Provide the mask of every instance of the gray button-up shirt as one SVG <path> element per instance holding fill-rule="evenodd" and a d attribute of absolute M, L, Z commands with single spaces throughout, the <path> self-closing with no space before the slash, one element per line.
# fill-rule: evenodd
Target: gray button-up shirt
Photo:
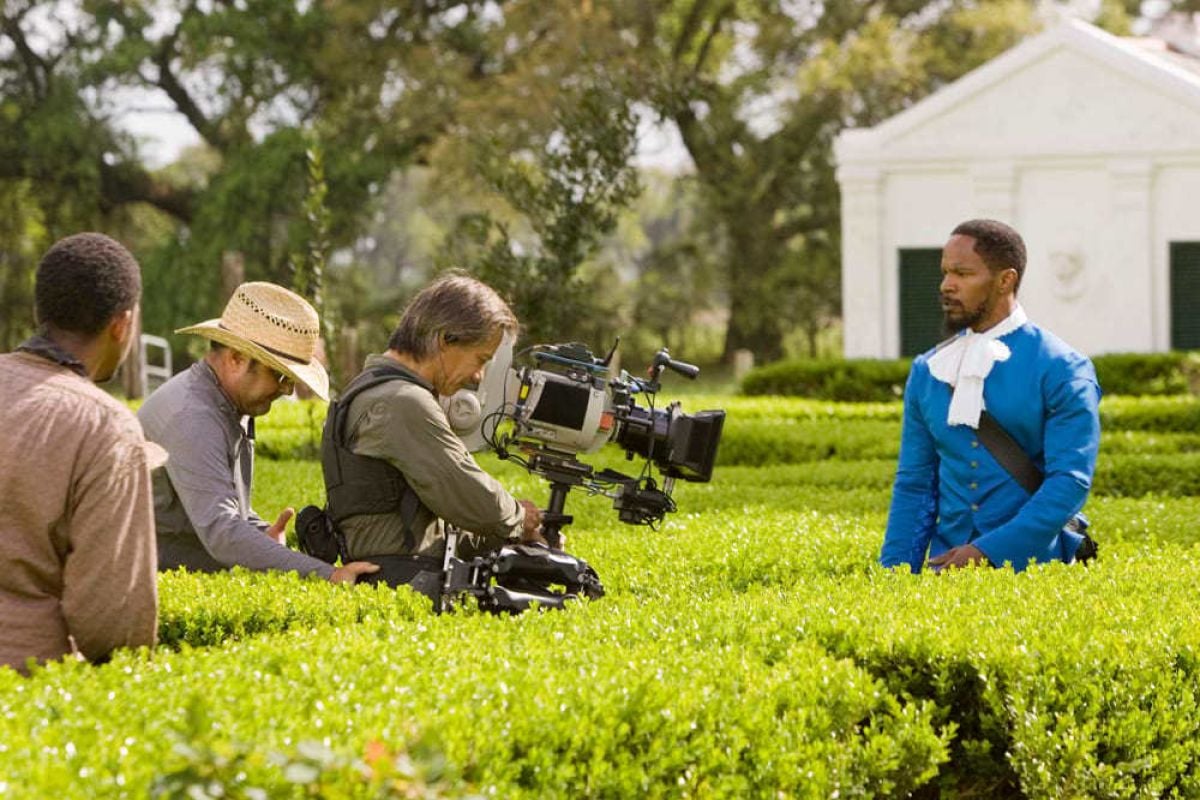
<path fill-rule="evenodd" d="M 160 571 L 182 566 L 195 571 L 218 571 L 237 565 L 256 570 L 295 571 L 303 575 L 315 573 L 328 578 L 333 572 L 331 565 L 280 545 L 264 534 L 269 525 L 251 510 L 250 500 L 253 466 L 253 443 L 245 431 L 248 418 L 238 413 L 219 385 L 214 371 L 202 360 L 172 378 L 149 397 L 137 413 L 147 439 L 163 446 L 170 456 L 166 469 L 155 471 L 153 488 Z"/>

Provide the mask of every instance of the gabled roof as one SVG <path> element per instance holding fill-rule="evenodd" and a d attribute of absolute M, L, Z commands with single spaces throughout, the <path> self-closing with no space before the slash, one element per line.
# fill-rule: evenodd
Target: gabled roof
<path fill-rule="evenodd" d="M 1148 122 L 1163 123 L 1162 115 L 1174 115 L 1168 127 L 1175 127 L 1176 139 L 1186 139 L 1188 131 L 1194 130 L 1195 147 L 1200 149 L 1200 58 L 1173 51 L 1156 40 L 1119 38 L 1087 23 L 1071 20 L 1028 39 L 909 108 L 872 128 L 849 130 L 839 136 L 834 148 L 839 164 L 876 160 L 884 156 L 904 156 L 922 136 L 922 129 L 935 130 L 941 120 L 963 106 L 986 108 L 983 98 L 990 93 L 999 98 L 1005 84 L 1023 77 L 1028 100 L 1044 89 L 1059 68 L 1074 65 L 1076 78 L 1095 67 L 1112 79 L 1156 99 L 1159 117 Z M 1073 87 L 1059 87 L 1059 93 L 1069 95 Z M 997 134 L 1015 138 L 1011 130 Z M 1044 74 L 1032 77 L 1039 68 Z"/>

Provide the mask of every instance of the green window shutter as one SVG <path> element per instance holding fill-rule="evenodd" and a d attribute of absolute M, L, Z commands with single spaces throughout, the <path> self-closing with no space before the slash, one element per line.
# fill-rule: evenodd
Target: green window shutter
<path fill-rule="evenodd" d="M 1178 350 L 1200 349 L 1200 242 L 1172 242 L 1169 246 L 1171 317 L 1171 348 Z"/>
<path fill-rule="evenodd" d="M 943 317 L 940 304 L 941 262 L 941 249 L 937 248 L 899 249 L 899 267 L 900 333 L 901 355 L 905 357 L 915 356 L 931 348 L 943 339 Z"/>

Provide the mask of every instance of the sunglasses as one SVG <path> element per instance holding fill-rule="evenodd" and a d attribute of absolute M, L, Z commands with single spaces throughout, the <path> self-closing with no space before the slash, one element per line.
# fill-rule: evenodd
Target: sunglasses
<path fill-rule="evenodd" d="M 295 381 L 288 375 L 278 370 L 272 368 L 261 362 L 256 361 L 256 363 L 264 370 L 268 372 L 275 380 L 278 386 L 283 386 L 286 382 L 294 385 Z"/>

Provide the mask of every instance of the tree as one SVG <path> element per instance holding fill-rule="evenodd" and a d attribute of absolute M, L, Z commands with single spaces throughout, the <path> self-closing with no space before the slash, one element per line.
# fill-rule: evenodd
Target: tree
<path fill-rule="evenodd" d="M 713 349 L 718 319 L 727 293 L 718 256 L 723 248 L 719 226 L 713 226 L 698 197 L 697 181 L 691 175 L 673 176 L 646 170 L 643 174 L 644 192 L 623 220 L 619 238 L 607 244 L 598 259 L 618 265 L 631 265 L 629 316 L 621 351 L 638 363 L 649 359 L 658 348 L 665 346 L 682 359 L 710 363 L 720 356 Z"/>
<path fill-rule="evenodd" d="M 992 56 L 1030 30 L 1034 18 L 1023 2 L 999 2 L 968 9 L 962 1 L 932 5 L 912 0 L 853 1 L 819 4 L 790 3 L 773 0 L 632 0 L 614 3 L 610 22 L 631 42 L 620 67 L 637 80 L 642 98 L 662 118 L 677 126 L 694 163 L 707 208 L 722 230 L 726 242 L 725 267 L 730 309 L 724 355 L 745 347 L 763 361 L 780 357 L 785 334 L 797 320 L 811 327 L 837 310 L 836 252 L 839 226 L 838 193 L 830 155 L 834 136 L 845 127 L 877 123 L 935 87 Z"/>
<path fill-rule="evenodd" d="M 812 341 L 823 320 L 836 315 L 840 304 L 837 274 L 840 227 L 839 197 L 832 156 L 832 140 L 844 128 L 874 125 L 1017 43 L 1041 24 L 1033 3 L 1022 0 L 950 0 L 936 4 L 915 0 L 842 0 L 822 3 L 787 0 L 611 0 L 595 16 L 610 28 L 610 70 L 624 75 L 636 89 L 636 98 L 678 129 L 695 166 L 707 208 L 722 230 L 730 310 L 724 355 L 745 347 L 763 361 L 780 357 L 785 334 L 798 321 Z M 1105 0 L 1101 22 L 1115 28 L 1127 26 L 1137 2 Z"/>
<path fill-rule="evenodd" d="M 34 304 L 34 272 L 38 258 L 48 245 L 47 234 L 39 209 L 31 199 L 28 181 L 11 181 L 0 181 L 0 350 L 10 351 L 32 333 L 32 311 Z"/>
<path fill-rule="evenodd" d="M 532 138 L 531 146 L 516 150 L 495 133 L 473 143 L 476 153 L 473 164 L 487 186 L 507 203 L 524 232 L 515 234 L 510 224 L 485 212 L 462 216 L 446 250 L 449 260 L 472 265 L 473 272 L 508 298 L 532 339 L 550 341 L 572 336 L 586 326 L 590 296 L 576 271 L 616 226 L 619 213 L 639 192 L 636 169 L 632 165 L 636 127 L 629 104 L 598 79 L 574 91 L 566 91 L 553 101 L 552 123 Z"/>
<path fill-rule="evenodd" d="M 331 254 L 353 247 L 392 173 L 411 165 L 432 164 L 445 181 L 460 177 L 489 194 L 478 206 L 465 209 L 442 256 L 499 283 L 538 332 L 558 337 L 577 323 L 590 329 L 586 265 L 638 188 L 631 162 L 636 115 L 643 106 L 678 127 L 693 161 L 707 212 L 719 229 L 731 310 L 725 352 L 748 346 L 762 359 L 779 356 L 784 335 L 797 319 L 812 327 L 837 310 L 838 203 L 829 145 L 843 127 L 875 123 L 1015 42 L 1037 23 L 1028 0 L 849 0 L 814 4 L 796 0 L 427 0 L 399 5 L 390 0 L 8 0 L 0 9 L 0 189 L 47 238 L 99 226 L 134 243 L 146 276 L 146 329 L 160 332 L 219 311 L 218 266 L 227 249 L 243 253 L 248 278 L 290 282 L 290 254 L 307 249 L 312 228 L 306 216 L 308 131 L 319 131 L 324 154 L 325 230 Z M 151 170 L 142 163 L 137 142 L 117 125 L 131 88 L 150 93 L 185 117 L 204 144 L 171 169 Z M 6 287 L 27 285 L 30 260 L 6 256 Z M 1133 0 L 1103 0 L 1106 25 L 1127 23 Z"/>
<path fill-rule="evenodd" d="M 254 0 L 226 2 L 119 0 L 40 3 L 33 0 L 9 0 L 0 13 L 0 176 L 30 181 L 36 203 L 52 236 L 93 225 L 112 230 L 131 206 L 149 205 L 172 221 L 175 229 L 153 250 L 141 253 L 147 289 L 147 329 L 164 329 L 219 309 L 216 274 L 223 250 L 242 252 L 249 277 L 288 283 L 290 253 L 304 249 L 308 227 L 302 212 L 307 183 L 305 129 L 320 129 L 325 149 L 329 240 L 334 246 L 353 241 L 375 194 L 395 169 L 422 159 L 427 147 L 452 125 L 460 85 L 491 79 L 481 69 L 481 30 L 492 24 L 485 11 L 495 3 L 441 0 L 402 6 L 380 0 L 328 0 L 312 3 Z M 133 88 L 152 92 L 185 117 L 204 143 L 208 171 L 146 170 L 132 138 L 119 131 L 122 91 Z"/>

